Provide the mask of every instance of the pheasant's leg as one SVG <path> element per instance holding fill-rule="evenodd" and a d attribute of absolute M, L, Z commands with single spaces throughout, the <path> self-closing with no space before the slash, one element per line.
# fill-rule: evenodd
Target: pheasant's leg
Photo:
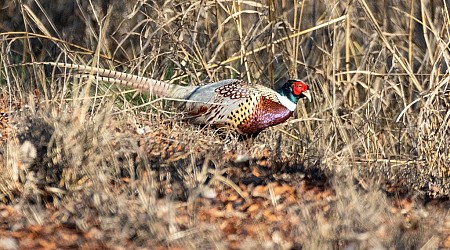
<path fill-rule="evenodd" d="M 253 144 L 254 146 L 255 139 L 259 133 L 256 133 L 254 134 L 240 135 L 239 139 L 243 142 L 248 150 L 252 148 Z"/>

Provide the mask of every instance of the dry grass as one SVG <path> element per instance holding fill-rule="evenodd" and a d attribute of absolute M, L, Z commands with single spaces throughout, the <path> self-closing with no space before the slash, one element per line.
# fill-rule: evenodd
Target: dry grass
<path fill-rule="evenodd" d="M 0 3 L 5 14 L 0 17 L 1 44 L 0 67 L 2 130 L 0 188 L 3 215 L 0 239 L 17 239 L 6 232 L 36 233 L 29 226 L 43 225 L 56 231 L 61 227 L 77 234 L 78 239 L 58 247 L 84 246 L 88 248 L 152 247 L 217 248 L 304 248 L 308 249 L 345 248 L 425 248 L 449 247 L 450 142 L 449 53 L 450 15 L 445 1 L 399 1 L 372 3 L 365 0 L 328 2 L 316 1 L 141 1 L 134 5 L 128 0 L 116 5 L 101 1 L 85 1 L 62 6 L 49 1 L 29 1 Z M 213 128 L 202 128 L 177 121 L 178 115 L 170 102 L 148 100 L 148 96 L 94 82 L 60 76 L 61 70 L 47 67 L 4 67 L 18 62 L 64 61 L 125 71 L 182 84 L 196 85 L 227 78 L 239 78 L 273 87 L 287 77 L 298 77 L 308 82 L 313 93 L 313 103 L 299 103 L 296 116 L 285 124 L 266 130 L 250 146 L 240 142 L 232 135 L 218 136 Z M 44 246 L 21 241 L 20 247 Z M 257 196 L 261 188 L 268 192 Z M 40 238 L 52 237 L 42 232 Z"/>

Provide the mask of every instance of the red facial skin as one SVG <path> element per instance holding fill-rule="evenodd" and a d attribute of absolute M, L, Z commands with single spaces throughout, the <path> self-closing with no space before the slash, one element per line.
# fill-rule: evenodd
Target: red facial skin
<path fill-rule="evenodd" d="M 293 83 L 292 88 L 294 95 L 298 96 L 302 93 L 308 90 L 308 86 L 302 81 L 297 81 Z"/>

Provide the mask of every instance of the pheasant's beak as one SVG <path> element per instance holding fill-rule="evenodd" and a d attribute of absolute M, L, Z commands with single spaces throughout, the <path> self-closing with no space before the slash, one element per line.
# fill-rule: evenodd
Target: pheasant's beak
<path fill-rule="evenodd" d="M 310 103 L 312 100 L 312 98 L 310 93 L 309 90 L 307 90 L 301 94 L 304 95 L 309 101 Z"/>

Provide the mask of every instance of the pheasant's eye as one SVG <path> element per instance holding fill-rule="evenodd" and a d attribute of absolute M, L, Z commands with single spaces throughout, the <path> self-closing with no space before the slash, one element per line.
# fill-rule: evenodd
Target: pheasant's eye
<path fill-rule="evenodd" d="M 295 81 L 293 84 L 292 88 L 293 90 L 294 95 L 298 96 L 299 95 L 304 92 L 308 90 L 308 88 L 306 84 L 302 81 Z"/>

